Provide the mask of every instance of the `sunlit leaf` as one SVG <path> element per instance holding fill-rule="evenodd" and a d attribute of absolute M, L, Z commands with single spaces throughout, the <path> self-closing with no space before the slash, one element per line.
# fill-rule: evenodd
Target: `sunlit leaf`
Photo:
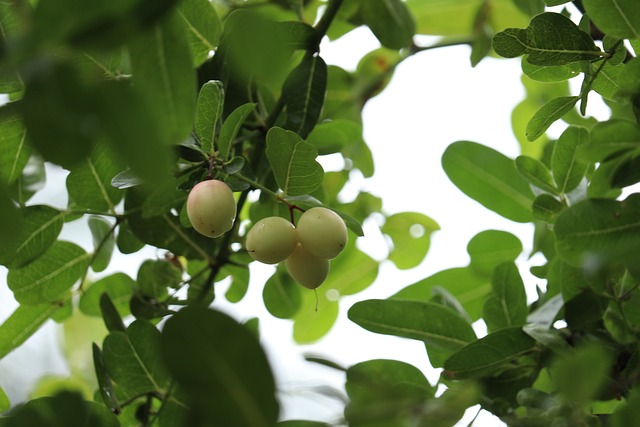
<path fill-rule="evenodd" d="M 590 134 L 591 138 L 579 148 L 579 157 L 596 162 L 601 161 L 610 156 L 637 149 L 640 147 L 640 126 L 632 122 L 624 120 L 612 120 L 601 122 L 592 128 Z"/>
<path fill-rule="evenodd" d="M 57 304 L 40 304 L 36 305 L 19 305 L 13 312 L 0 326 L 0 359 L 1 359 L 23 343 L 41 327 L 59 307 Z"/>
<path fill-rule="evenodd" d="M 536 219 L 550 223 L 554 223 L 557 217 L 565 207 L 558 199 L 548 194 L 542 194 L 536 197 L 532 205 L 532 209 L 533 215 Z"/>
<path fill-rule="evenodd" d="M 558 192 L 550 170 L 541 161 L 525 155 L 520 155 L 515 160 L 515 164 L 517 169 L 523 176 L 528 181 L 535 186 L 550 193 L 555 194 Z"/>
<path fill-rule="evenodd" d="M 202 149 L 205 153 L 212 153 L 216 134 L 216 129 L 217 123 L 222 114 L 224 101 L 224 94 L 222 82 L 218 81 L 209 81 L 201 87 L 197 100 L 195 115 L 195 131 L 201 143 Z"/>
<path fill-rule="evenodd" d="M 100 300 L 102 293 L 107 293 L 121 316 L 124 317 L 130 313 L 129 304 L 133 290 L 136 284 L 134 280 L 124 273 L 114 273 L 114 274 L 104 277 L 89 286 L 80 297 L 79 306 L 80 311 L 87 315 L 100 317 L 102 315 L 100 307 Z"/>
<path fill-rule="evenodd" d="M 529 141 L 534 141 L 544 134 L 544 133 L 553 123 L 561 118 L 573 108 L 581 97 L 575 96 L 567 96 L 553 99 L 542 106 L 534 115 L 527 124 L 526 131 L 526 136 Z"/>
<path fill-rule="evenodd" d="M 388 257 L 399 269 L 409 269 L 415 267 L 421 263 L 429 250 L 431 233 L 440 229 L 439 225 L 433 220 L 425 215 L 415 212 L 402 212 L 388 217 L 381 228 L 382 233 L 386 234 L 391 238 L 393 245 Z"/>
<path fill-rule="evenodd" d="M 561 135 L 555 144 L 551 161 L 551 168 L 555 182 L 557 182 L 559 193 L 566 193 L 576 188 L 584 176 L 588 165 L 578 157 L 578 151 L 580 146 L 589 141 L 589 134 L 586 129 L 572 126 L 569 126 Z"/>
<path fill-rule="evenodd" d="M 467 246 L 467 251 L 470 256 L 470 267 L 477 272 L 490 276 L 496 266 L 505 262 L 514 262 L 523 250 L 522 244 L 518 238 L 509 232 L 498 230 L 485 230 L 474 236 L 469 242 Z"/>

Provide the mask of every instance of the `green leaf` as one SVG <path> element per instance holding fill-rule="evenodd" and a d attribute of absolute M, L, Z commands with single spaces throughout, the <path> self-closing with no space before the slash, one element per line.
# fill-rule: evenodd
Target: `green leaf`
<path fill-rule="evenodd" d="M 127 222 L 124 222 L 119 225 L 118 229 L 117 240 L 117 246 L 120 252 L 124 254 L 130 254 L 136 252 L 144 247 L 144 243 L 139 240 L 133 233 L 130 228 Z"/>
<path fill-rule="evenodd" d="M 154 325 L 147 321 L 136 320 L 127 328 L 126 332 L 120 331 L 113 331 L 105 338 L 102 348 L 104 362 L 106 369 L 116 386 L 119 399 L 124 400 L 146 393 L 156 393 L 165 394 L 170 380 L 162 359 L 158 357 L 160 349 L 161 335 Z"/>
<path fill-rule="evenodd" d="M 512 263 L 504 263 L 495 268 L 492 278 L 492 287 L 493 293 L 485 302 L 483 313 L 483 317 L 490 331 L 494 331 L 515 326 L 520 326 L 526 323 L 528 311 L 524 284 L 516 266 Z"/>
<path fill-rule="evenodd" d="M 630 425 L 634 425 L 640 422 L 640 389 L 636 388 L 632 389 L 629 395 L 625 399 L 625 404 L 617 409 L 611 416 L 611 423 L 612 427 L 625 427 Z"/>
<path fill-rule="evenodd" d="M 333 297 L 329 299 L 327 292 L 316 292 L 305 289 L 301 289 L 302 303 L 300 308 L 294 317 L 293 336 L 294 340 L 297 344 L 307 344 L 315 342 L 327 334 L 337 320 L 339 311 L 339 305 L 337 299 Z"/>
<path fill-rule="evenodd" d="M 409 269 L 418 266 L 423 260 L 429 250 L 431 233 L 440 229 L 439 225 L 435 221 L 423 214 L 416 212 L 402 212 L 388 217 L 381 228 L 382 233 L 390 237 L 392 241 L 393 246 L 387 258 L 395 264 L 398 269 Z"/>
<path fill-rule="evenodd" d="M 299 420 L 288 420 L 286 421 L 282 421 L 276 424 L 277 427 L 330 427 L 330 425 L 322 422 L 313 421 Z"/>
<path fill-rule="evenodd" d="M 4 390 L 0 387 L 0 413 L 2 413 L 10 409 L 11 405 L 10 401 Z"/>
<path fill-rule="evenodd" d="M 230 159 L 231 151 L 236 138 L 244 122 L 249 115 L 255 108 L 257 104 L 249 103 L 240 106 L 231 113 L 222 124 L 218 141 L 218 149 L 223 160 Z"/>
<path fill-rule="evenodd" d="M 601 263 L 617 259 L 622 256 L 629 257 L 640 248 L 640 195 L 632 194 L 622 202 L 608 199 L 591 199 L 582 201 L 564 210 L 558 217 L 555 224 L 555 231 L 557 239 L 556 245 L 559 255 L 569 264 L 579 267 L 586 264 L 592 267 L 597 266 Z"/>
<path fill-rule="evenodd" d="M 197 100 L 195 115 L 195 131 L 200 141 L 203 151 L 212 155 L 216 134 L 216 129 L 217 123 L 222 115 L 224 103 L 224 91 L 222 82 L 218 81 L 209 81 L 201 87 Z"/>
<path fill-rule="evenodd" d="M 550 170 L 539 160 L 533 158 L 522 154 L 515 159 L 515 164 L 518 171 L 531 184 L 543 190 L 556 195 L 558 192 Z"/>
<path fill-rule="evenodd" d="M 10 188 L 11 195 L 15 202 L 19 203 L 21 205 L 26 205 L 29 200 L 39 191 L 43 189 L 46 183 L 46 173 L 44 161 L 39 156 L 34 154 L 29 159 L 25 167 L 17 180 Z"/>
<path fill-rule="evenodd" d="M 557 217 L 565 207 L 558 199 L 548 194 L 541 194 L 535 198 L 532 207 L 533 216 L 537 219 L 549 223 L 554 223 Z"/>
<path fill-rule="evenodd" d="M 14 311 L 0 326 L 0 360 L 23 343 L 41 327 L 59 307 L 57 304 L 40 304 L 36 305 L 20 305 Z"/>
<path fill-rule="evenodd" d="M 539 109 L 536 112 L 527 124 L 526 131 L 526 136 L 529 141 L 534 141 L 543 135 L 545 132 L 553 123 L 561 118 L 571 110 L 576 104 L 581 97 L 575 96 L 568 96 L 553 99 L 545 104 Z"/>
<path fill-rule="evenodd" d="M 415 23 L 411 14 L 404 3 L 399 0 L 368 0 L 361 3 L 361 14 L 366 24 L 375 35 L 383 46 L 392 49 L 400 49 L 409 46 L 415 33 Z"/>
<path fill-rule="evenodd" d="M 64 241 L 56 241 L 42 256 L 24 267 L 10 270 L 7 276 L 7 284 L 14 294 L 15 299 L 20 303 L 35 304 L 58 301 L 66 296 L 71 287 L 82 277 L 88 267 L 91 255 L 75 244 Z"/>
<path fill-rule="evenodd" d="M 282 93 L 287 113 L 285 128 L 291 130 L 304 138 L 312 131 L 318 121 L 324 102 L 327 84 L 327 65 L 319 55 L 306 55 L 298 66 L 291 71 L 284 83 Z"/>
<path fill-rule="evenodd" d="M 618 155 L 625 152 L 636 150 L 640 147 L 640 126 L 632 122 L 624 120 L 612 120 L 599 123 L 590 130 L 591 138 L 580 147 L 579 157 L 596 162 L 602 161 L 611 156 Z"/>
<path fill-rule="evenodd" d="M 7 184 L 12 184 L 19 178 L 28 161 L 31 154 L 31 149 L 26 143 L 26 130 L 19 116 L 12 111 L 5 107 L 0 110 L 0 146 L 3 148 L 0 151 L 0 180 L 2 180 Z"/>
<path fill-rule="evenodd" d="M 603 54 L 594 43 L 590 35 L 584 32 L 567 17 L 558 13 L 546 12 L 535 16 L 526 29 L 510 28 L 496 34 L 493 40 L 493 46 L 497 54 L 504 57 L 511 58 L 527 54 L 529 63 L 535 65 L 563 65 L 579 61 L 592 61 L 601 58 Z"/>
<path fill-rule="evenodd" d="M 559 192 L 562 194 L 568 193 L 576 188 L 582 180 L 586 172 L 588 165 L 578 158 L 578 151 L 582 145 L 588 142 L 589 138 L 589 133 L 586 129 L 572 126 L 569 126 L 561 135 L 555 143 L 551 160 L 551 168 L 555 182 L 557 183 Z"/>
<path fill-rule="evenodd" d="M 100 307 L 100 299 L 102 294 L 105 293 L 109 295 L 110 299 L 116 308 L 120 316 L 124 317 L 130 314 L 129 304 L 136 282 L 130 277 L 124 273 L 119 272 L 102 278 L 89 286 L 82 294 L 79 301 L 79 308 L 81 312 L 89 316 L 94 316 L 98 317 L 102 315 Z"/>
<path fill-rule="evenodd" d="M 377 277 L 379 269 L 379 263 L 368 255 L 358 249 L 354 241 L 351 240 L 340 255 L 331 261 L 330 273 L 323 285 L 323 289 L 337 291 L 339 295 L 353 295 L 366 289 L 374 282 Z"/>
<path fill-rule="evenodd" d="M 267 135 L 266 155 L 271 166 L 278 186 L 284 191 L 285 195 L 294 196 L 309 194 L 321 185 L 324 172 L 321 165 L 316 161 L 317 151 L 314 147 L 292 131 L 288 131 L 277 127 L 270 129 Z"/>
<path fill-rule="evenodd" d="M 539 324 L 528 324 L 523 327 L 523 331 L 537 342 L 558 354 L 566 354 L 572 350 L 567 341 L 566 337 L 558 331 Z"/>
<path fill-rule="evenodd" d="M 528 222 L 532 220 L 530 207 L 534 197 L 528 184 L 517 171 L 512 160 L 500 153 L 492 149 L 476 143 L 467 141 L 459 141 L 450 145 L 445 151 L 442 157 L 442 165 L 449 179 L 463 192 L 489 209 L 513 221 L 520 222 Z"/>
<path fill-rule="evenodd" d="M 629 38 L 640 39 L 640 8 L 635 0 L 584 0 L 583 4 L 590 18 L 598 28 L 608 35 L 622 39 Z"/>
<path fill-rule="evenodd" d="M 470 267 L 475 271 L 484 275 L 490 276 L 496 266 L 505 262 L 513 262 L 521 253 L 523 249 L 522 244 L 518 238 L 509 232 L 497 230 L 485 230 L 474 236 L 469 242 L 467 246 L 467 251 L 470 256 Z"/>
<path fill-rule="evenodd" d="M 273 317 L 284 319 L 292 318 L 298 311 L 301 305 L 301 296 L 300 289 L 293 279 L 283 269 L 279 268 L 267 281 L 263 289 L 262 295 L 265 307 Z"/>
<path fill-rule="evenodd" d="M 121 316 L 111 298 L 107 292 L 102 292 L 99 296 L 99 308 L 101 316 L 107 329 L 112 332 L 126 332 L 126 328 Z"/>
<path fill-rule="evenodd" d="M 15 268 L 24 266 L 36 259 L 49 249 L 61 232 L 64 221 L 64 213 L 46 205 L 33 205 L 19 210 L 20 214 L 24 220 L 24 225 L 18 237 L 13 244 L 7 244 L 0 246 L 0 263 L 10 268 Z"/>
<path fill-rule="evenodd" d="M 114 226 L 107 220 L 98 216 L 92 216 L 88 219 L 88 223 L 93 239 L 93 243 L 95 251 L 91 265 L 93 271 L 98 272 L 105 270 L 109 266 L 115 245 Z"/>
<path fill-rule="evenodd" d="M 366 329 L 372 332 L 403 337 L 423 341 L 428 345 L 443 350 L 455 351 L 473 341 L 476 337 L 470 324 L 456 312 L 439 304 L 426 301 L 394 300 L 369 300 L 356 303 L 349 310 L 348 315 L 349 319 Z"/>
<path fill-rule="evenodd" d="M 161 132 L 166 133 L 171 143 L 176 143 L 188 136 L 192 128 L 196 94 L 196 85 L 189 45 L 184 23 L 175 13 L 160 23 L 130 42 L 128 46 L 133 74 L 134 88 L 140 95 L 149 111 L 155 118 L 156 124 Z"/>
<path fill-rule="evenodd" d="M 193 65 L 196 67 L 206 61 L 211 51 L 213 51 L 219 42 L 222 30 L 222 25 L 214 7 L 210 1 L 206 0 L 182 0 L 178 2 L 177 13 L 184 22 L 187 29 L 187 34 L 193 59 Z"/>
<path fill-rule="evenodd" d="M 506 368 L 508 364 L 521 356 L 531 352 L 535 347 L 535 341 L 522 331 L 521 327 L 512 327 L 497 331 L 469 344 L 456 352 L 445 361 L 443 375 L 450 378 L 462 379 L 467 378 L 475 378 L 493 375 L 499 372 L 501 368 Z"/>
<path fill-rule="evenodd" d="M 249 268 L 245 266 L 228 265 L 223 266 L 221 273 L 228 274 L 231 281 L 231 283 L 225 295 L 225 296 L 229 302 L 236 303 L 242 300 L 248 291 L 250 275 Z"/>
<path fill-rule="evenodd" d="M 482 309 L 486 296 L 490 293 L 491 289 L 489 281 L 485 275 L 478 274 L 475 269 L 469 268 L 459 267 L 441 271 L 404 288 L 390 298 L 396 299 L 429 300 L 433 297 L 434 287 L 441 286 L 451 293 L 463 306 L 473 321 L 481 317 Z"/>
<path fill-rule="evenodd" d="M 542 82 L 556 82 L 570 79 L 580 74 L 581 70 L 581 63 L 578 62 L 561 65 L 535 65 L 528 62 L 528 56 L 524 56 L 522 63 L 522 72 L 534 80 Z"/>
<path fill-rule="evenodd" d="M 161 341 L 161 352 L 176 382 L 183 387 L 195 413 L 212 423 L 229 427 L 262 427 L 274 425 L 278 418 L 279 406 L 275 396 L 275 384 L 268 361 L 257 339 L 249 330 L 226 315 L 213 310 L 197 307 L 192 307 L 182 310 L 168 320 L 163 329 Z M 217 402 L 213 407 L 210 402 Z"/>
<path fill-rule="evenodd" d="M 121 411 L 120 405 L 118 404 L 111 379 L 104 365 L 104 361 L 101 349 L 99 348 L 97 344 L 93 343 L 92 346 L 93 361 L 100 394 L 105 405 L 113 412 L 117 414 Z"/>
<path fill-rule="evenodd" d="M 146 260 L 140 265 L 137 276 L 137 289 L 146 297 L 157 300 L 161 300 L 167 296 L 167 288 L 178 288 L 182 280 L 182 271 L 170 262 L 162 260 Z"/>
<path fill-rule="evenodd" d="M 118 189 L 111 185 L 112 180 L 120 170 L 118 164 L 113 158 L 104 145 L 97 145 L 89 157 L 77 167 L 72 169 L 66 180 L 66 185 L 70 198 L 78 208 L 113 213 L 115 212 L 115 206 L 122 200 L 122 192 Z"/>

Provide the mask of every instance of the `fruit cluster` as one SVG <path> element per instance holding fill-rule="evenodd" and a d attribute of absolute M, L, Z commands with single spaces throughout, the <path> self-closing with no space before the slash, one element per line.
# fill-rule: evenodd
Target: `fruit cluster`
<path fill-rule="evenodd" d="M 310 289 L 315 289 L 323 283 L 329 273 L 329 260 L 335 258 L 344 248 L 348 239 L 346 224 L 335 212 L 323 207 L 316 207 L 308 210 L 301 215 L 296 226 L 286 219 L 279 217 L 270 217 L 259 220 L 248 232 L 246 238 L 246 249 L 253 258 L 266 264 L 276 264 L 284 261 L 287 271 L 298 283 Z M 217 180 L 206 180 L 194 186 L 189 194 L 186 205 L 187 214 L 194 229 L 203 235 L 215 238 L 232 229 L 236 214 L 236 203 L 231 190 L 224 182 Z"/>
<path fill-rule="evenodd" d="M 329 260 L 335 258 L 344 248 L 348 239 L 347 229 L 345 223 L 335 212 L 323 207 L 315 207 L 308 210 L 301 215 L 296 228 L 292 223 L 281 217 L 268 217 L 260 220 L 247 232 L 246 249 L 254 259 L 267 264 L 275 264 L 284 261 L 287 271 L 298 283 L 307 288 L 314 289 L 321 285 L 327 277 L 329 270 Z"/>

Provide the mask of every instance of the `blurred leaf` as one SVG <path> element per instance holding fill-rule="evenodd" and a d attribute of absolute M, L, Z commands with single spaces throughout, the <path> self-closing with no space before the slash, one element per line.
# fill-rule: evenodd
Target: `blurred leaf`
<path fill-rule="evenodd" d="M 100 317 L 102 314 L 100 307 L 100 298 L 103 293 L 107 293 L 121 317 L 125 317 L 130 314 L 129 303 L 134 288 L 136 284 L 134 280 L 124 273 L 118 272 L 104 277 L 92 284 L 82 293 L 79 303 L 79 308 L 81 312 L 87 315 Z"/>
<path fill-rule="evenodd" d="M 640 195 L 632 194 L 622 202 L 605 199 L 591 199 L 582 201 L 564 210 L 558 217 L 555 224 L 558 252 L 565 261 L 574 266 L 589 266 L 595 268 L 602 263 L 615 259 L 621 256 L 629 256 L 640 248 Z"/>
<path fill-rule="evenodd" d="M 606 0 L 583 0 L 584 6 L 590 18 L 598 28 L 610 36 L 621 38 L 631 38 L 640 39 L 640 9 L 634 0 L 617 0 L 613 2 Z"/>
<path fill-rule="evenodd" d="M 197 100 L 195 115 L 195 131 L 200 141 L 203 152 L 211 154 L 213 150 L 216 133 L 216 129 L 217 123 L 222 114 L 224 103 L 224 91 L 222 82 L 218 81 L 207 81 L 201 88 Z"/>
<path fill-rule="evenodd" d="M 104 270 L 109 266 L 115 245 L 114 227 L 110 222 L 103 218 L 98 216 L 89 216 L 88 223 L 93 239 L 94 253 L 91 265 L 93 272 L 99 272 Z"/>
<path fill-rule="evenodd" d="M 519 357 L 532 351 L 535 346 L 535 341 L 523 332 L 521 327 L 512 327 L 497 331 L 467 345 L 456 352 L 445 361 L 443 376 L 457 379 L 482 377 L 497 373 L 502 368 Z"/>
<path fill-rule="evenodd" d="M 492 287 L 493 293 L 485 302 L 483 313 L 483 317 L 489 330 L 493 332 L 505 328 L 524 325 L 526 322 L 528 311 L 524 283 L 514 263 L 504 263 L 494 269 L 492 279 Z"/>
<path fill-rule="evenodd" d="M 24 267 L 10 270 L 7 276 L 7 284 L 12 291 L 16 300 L 21 303 L 32 304 L 38 304 L 48 302 L 54 302 L 64 298 L 70 289 L 83 275 L 88 267 L 91 256 L 80 247 L 72 243 L 64 241 L 55 241 L 42 256 Z"/>
<path fill-rule="evenodd" d="M 481 317 L 483 304 L 485 299 L 491 290 L 489 280 L 484 276 L 479 274 L 471 268 L 458 267 L 441 271 L 404 288 L 390 298 L 397 299 L 409 299 L 423 301 L 430 300 L 433 296 L 433 288 L 436 286 L 441 286 L 451 293 L 463 306 L 473 321 Z"/>
<path fill-rule="evenodd" d="M 159 331 L 149 321 L 136 320 L 124 331 L 113 331 L 105 338 L 102 348 L 104 363 L 109 375 L 115 383 L 119 399 L 126 400 L 145 393 L 157 393 L 164 394 L 169 386 L 169 376 L 162 359 L 158 355 L 160 348 L 161 336 Z"/>
<path fill-rule="evenodd" d="M 4 390 L 0 387 L 0 413 L 2 413 L 10 409 L 11 405 L 11 403 L 9 399 Z"/>
<path fill-rule="evenodd" d="M 611 368 L 612 361 L 612 355 L 601 345 L 594 343 L 593 344 L 581 346 L 571 353 L 566 354 L 561 358 L 553 363 L 550 374 L 553 379 L 558 391 L 571 400 L 582 403 L 587 402 L 594 397 L 604 385 Z"/>
<path fill-rule="evenodd" d="M 317 150 L 310 144 L 293 132 L 274 127 L 267 134 L 266 154 L 279 187 L 283 190 L 286 195 L 293 196 L 303 195 L 311 193 L 322 183 L 323 171 L 322 166 L 315 160 L 317 156 Z"/>
<path fill-rule="evenodd" d="M 32 155 L 29 159 L 21 174 L 11 187 L 10 190 L 12 198 L 20 205 L 25 205 L 36 193 L 44 188 L 46 181 L 46 172 L 44 162 L 38 155 Z"/>
<path fill-rule="evenodd" d="M 144 243 L 139 240 L 133 233 L 130 228 L 127 222 L 123 222 L 118 226 L 117 245 L 120 252 L 124 254 L 129 254 L 134 253 L 144 247 Z"/>
<path fill-rule="evenodd" d="M 339 257 L 332 260 L 329 275 L 323 285 L 323 289 L 328 291 L 333 290 L 338 292 L 340 296 L 349 295 L 353 295 L 366 289 L 374 282 L 378 275 L 379 267 L 379 263 L 356 247 L 355 243 L 352 239 L 347 245 Z"/>
<path fill-rule="evenodd" d="M 20 176 L 28 161 L 31 154 L 31 149 L 26 143 L 26 130 L 21 119 L 13 110 L 6 107 L 0 108 L 0 146 L 3 148 L 0 151 L 0 179 L 9 185 L 15 182 Z"/>
<path fill-rule="evenodd" d="M 119 203 L 122 198 L 122 192 L 110 184 L 120 169 L 118 165 L 107 150 L 104 145 L 99 144 L 95 148 L 91 155 L 76 167 L 72 169 L 66 180 L 66 185 L 70 198 L 75 204 L 79 208 L 111 213 L 115 213 L 115 206 Z"/>
<path fill-rule="evenodd" d="M 588 165 L 579 159 L 578 152 L 581 146 L 589 141 L 589 133 L 586 129 L 573 126 L 569 126 L 561 135 L 554 145 L 553 153 L 551 161 L 551 168 L 554 179 L 558 186 L 558 189 L 561 194 L 570 192 L 578 186 L 585 174 Z"/>
<path fill-rule="evenodd" d="M 161 341 L 161 352 L 166 363 L 176 382 L 183 387 L 195 414 L 215 424 L 230 427 L 253 427 L 274 425 L 278 419 L 279 406 L 275 397 L 275 384 L 268 361 L 256 337 L 247 329 L 228 316 L 219 312 L 199 307 L 192 307 L 182 310 L 168 320 L 163 330 Z M 216 402 L 215 406 L 211 407 L 211 402 Z"/>
<path fill-rule="evenodd" d="M 532 219 L 530 206 L 533 200 L 533 194 L 529 186 L 516 170 L 512 160 L 495 150 L 473 142 L 465 141 L 451 143 L 442 156 L 442 165 L 449 179 L 463 192 L 489 209 L 515 222 L 528 222 Z"/>
<path fill-rule="evenodd" d="M 330 427 L 330 425 L 325 423 L 316 421 L 294 420 L 288 420 L 286 421 L 282 421 L 276 424 L 276 427 Z"/>
<path fill-rule="evenodd" d="M 388 257 L 395 264 L 398 269 L 409 269 L 418 266 L 423 260 L 429 250 L 431 233 L 440 229 L 439 225 L 435 221 L 423 214 L 416 212 L 402 212 L 388 217 L 381 228 L 381 232 L 391 238 L 393 245 Z"/>
<path fill-rule="evenodd" d="M 568 343 L 565 336 L 560 332 L 554 329 L 549 329 L 549 328 L 539 324 L 528 324 L 523 327 L 523 331 L 532 338 L 557 354 L 566 354 L 573 350 Z"/>
<path fill-rule="evenodd" d="M 218 149 L 222 159 L 229 160 L 232 152 L 231 150 L 238 134 L 246 118 L 254 111 L 256 104 L 252 103 L 248 103 L 237 108 L 226 118 L 221 127 L 218 142 Z"/>
<path fill-rule="evenodd" d="M 236 303 L 242 300 L 246 294 L 249 286 L 250 272 L 248 267 L 228 264 L 221 269 L 223 273 L 227 273 L 231 280 L 230 286 L 225 295 L 225 296 L 229 302 Z"/>
<path fill-rule="evenodd" d="M 182 271 L 168 261 L 160 260 L 146 260 L 140 265 L 137 276 L 137 289 L 146 297 L 157 300 L 163 300 L 167 295 L 167 288 L 177 288 L 182 280 Z"/>
<path fill-rule="evenodd" d="M 564 15 L 552 12 L 547 12 L 535 15 L 526 29 L 509 28 L 495 35 L 493 41 L 493 46 L 497 54 L 504 57 L 511 58 L 527 54 L 529 63 L 536 65 L 562 65 L 578 61 L 590 61 L 600 59 L 603 55 L 599 48 L 595 45 L 592 38 Z"/>
<path fill-rule="evenodd" d="M 591 138 L 587 142 L 580 146 L 579 153 L 584 158 L 596 162 L 604 160 L 608 157 L 629 151 L 638 149 L 640 146 L 640 126 L 634 123 L 623 120 L 612 120 L 599 123 L 591 129 Z"/>
<path fill-rule="evenodd" d="M 323 285 L 319 290 L 313 291 L 305 289 L 301 289 L 302 303 L 294 318 L 293 333 L 293 339 L 298 344 L 307 344 L 312 343 L 325 336 L 332 327 L 338 318 L 339 308 L 338 301 L 334 298 L 328 299 L 326 292 L 322 292 Z"/>
<path fill-rule="evenodd" d="M 197 67 L 207 60 L 210 52 L 213 51 L 218 44 L 222 30 L 222 25 L 214 7 L 210 1 L 206 0 L 178 0 L 177 13 L 184 22 L 186 27 L 192 55 L 193 59 L 193 65 Z"/>
<path fill-rule="evenodd" d="M 523 249 L 522 244 L 518 238 L 509 232 L 497 230 L 485 230 L 475 235 L 469 242 L 467 246 L 467 251 L 470 256 L 470 267 L 474 270 L 485 275 L 490 276 L 496 266 L 505 262 L 513 262 L 521 253 Z"/>
<path fill-rule="evenodd" d="M 634 425 L 640 422 L 640 390 L 636 387 L 631 392 L 629 396 L 627 396 L 625 404 L 614 412 L 611 418 L 611 423 L 612 427 L 625 427 L 630 425 Z"/>
<path fill-rule="evenodd" d="M 354 304 L 349 310 L 348 315 L 349 319 L 366 329 L 372 332 L 403 337 L 423 341 L 429 346 L 433 346 L 440 349 L 454 351 L 475 340 L 475 334 L 469 323 L 457 313 L 449 308 L 438 304 L 426 301 L 394 300 L 366 300 Z"/>
<path fill-rule="evenodd" d="M 406 5 L 400 0 L 368 0 L 361 3 L 361 10 L 362 16 L 366 24 L 375 35 L 383 46 L 392 49 L 400 49 L 409 46 L 415 33 L 415 23 L 413 18 Z"/>
<path fill-rule="evenodd" d="M 306 55 L 298 66 L 291 71 L 284 83 L 282 91 L 287 113 L 287 118 L 284 127 L 296 133 L 302 138 L 306 138 L 318 122 L 324 101 L 327 83 L 327 65 L 319 55 Z"/>
<path fill-rule="evenodd" d="M 0 263 L 10 268 L 16 268 L 25 266 L 42 255 L 56 240 L 62 229 L 64 214 L 56 209 L 45 205 L 33 205 L 19 210 L 20 214 L 23 219 L 24 225 L 15 241 L 11 244 L 5 244 L 0 247 Z"/>
<path fill-rule="evenodd" d="M 1 359 L 22 344 L 42 326 L 59 307 L 57 304 L 40 304 L 36 305 L 19 305 L 13 312 L 0 326 L 0 359 Z"/>
<path fill-rule="evenodd" d="M 150 115 L 155 118 L 158 129 L 167 136 L 170 143 L 176 143 L 188 136 L 192 128 L 196 96 L 195 75 L 193 71 L 191 54 L 184 23 L 176 14 L 173 14 L 150 30 L 132 40 L 128 45 L 133 74 L 134 88 L 141 97 Z"/>
<path fill-rule="evenodd" d="M 542 106 L 534 115 L 527 124 L 526 131 L 527 139 L 530 141 L 534 141 L 544 134 L 545 132 L 553 123 L 561 118 L 574 107 L 580 98 L 577 96 L 567 96 L 553 99 Z"/>
<path fill-rule="evenodd" d="M 338 152 L 345 148 L 362 141 L 362 126 L 355 122 L 343 119 L 335 119 L 337 120 L 325 121 L 317 124 L 305 140 L 314 145 L 318 151 L 320 155 L 330 154 Z"/>
<path fill-rule="evenodd" d="M 292 318 L 300 308 L 301 304 L 301 296 L 300 289 L 293 279 L 282 269 L 280 268 L 267 280 L 263 289 L 262 296 L 265 306 L 269 313 L 275 317 L 283 319 Z"/>
<path fill-rule="evenodd" d="M 122 171 L 113 177 L 110 184 L 114 187 L 121 190 L 139 185 L 143 183 L 144 181 L 134 174 L 131 170 L 127 169 L 127 170 Z"/>

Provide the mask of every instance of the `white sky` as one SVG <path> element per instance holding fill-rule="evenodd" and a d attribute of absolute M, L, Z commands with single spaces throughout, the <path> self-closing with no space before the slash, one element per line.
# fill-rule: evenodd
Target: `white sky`
<path fill-rule="evenodd" d="M 385 212 L 417 211 L 428 215 L 440 224 L 442 230 L 435 233 L 425 262 L 416 269 L 400 272 L 388 262 L 382 264 L 378 280 L 364 292 L 341 300 L 340 318 L 331 333 L 314 345 L 297 346 L 292 341 L 292 322 L 273 318 L 264 307 L 261 297 L 265 274 L 272 270 L 267 266 L 254 266 L 249 294 L 240 304 L 228 304 L 221 297 L 215 305 L 241 319 L 260 316 L 262 338 L 276 372 L 283 399 L 283 417 L 336 421 L 341 416 L 342 404 L 313 392 L 313 387 L 327 385 L 342 389 L 343 377 L 331 369 L 304 362 L 301 353 L 308 352 L 322 354 L 346 366 L 374 358 L 398 359 L 414 364 L 424 372 L 433 384 L 437 381 L 438 373 L 429 366 L 423 346 L 420 342 L 369 333 L 346 319 L 347 309 L 355 302 L 371 298 L 386 298 L 405 286 L 441 270 L 468 264 L 466 244 L 477 232 L 491 228 L 509 231 L 520 237 L 527 253 L 531 246 L 531 225 L 516 224 L 489 211 L 464 195 L 448 180 L 440 164 L 441 155 L 449 144 L 458 140 L 470 140 L 490 146 L 511 157 L 519 153 L 518 144 L 511 130 L 510 113 L 524 95 L 520 82 L 520 60 L 485 59 L 473 70 L 469 64 L 469 47 L 456 47 L 423 52 L 407 60 L 400 65 L 386 90 L 368 103 L 364 111 L 364 137 L 373 152 L 376 168 L 375 177 L 355 184 L 383 198 Z M 0 361 L 0 384 L 9 393 L 22 396 L 44 372 L 62 374 L 67 371 L 56 344 L 58 327 L 50 321 L 45 328 L 22 347 Z M 367 29 L 354 32 L 331 44 L 323 44 L 321 54 L 327 63 L 353 70 L 361 57 L 379 45 Z M 358 243 L 377 259 L 382 259 L 386 253 L 384 241 L 374 222 L 365 226 L 366 236 Z M 50 169 L 50 180 L 58 179 L 57 187 L 53 184 L 33 202 L 65 206 L 63 173 Z M 0 319 L 7 318 L 16 304 L 6 286 L 0 286 Z M 112 271 L 123 271 L 135 277 L 137 264 L 120 255 L 112 261 Z M 78 232 L 86 234 L 86 230 L 73 223 L 65 227 L 63 238 L 71 238 L 89 249 L 92 245 L 88 235 L 86 241 L 78 241 Z M 474 426 L 489 427 L 503 425 L 486 413 L 477 419 Z M 156 256 L 155 251 L 144 251 L 137 259 Z M 0 269 L 0 283 L 5 283 L 6 270 Z M 475 411 L 465 418 L 465 424 L 475 415 Z M 535 280 L 527 284 L 533 289 Z"/>

